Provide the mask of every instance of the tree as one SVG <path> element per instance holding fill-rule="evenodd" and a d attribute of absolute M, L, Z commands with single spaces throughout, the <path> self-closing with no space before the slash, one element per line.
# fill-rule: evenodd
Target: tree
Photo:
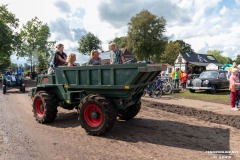
<path fill-rule="evenodd" d="M 235 61 L 237 64 L 240 64 L 240 55 L 237 55 L 237 57 Z"/>
<path fill-rule="evenodd" d="M 214 56 L 219 63 L 223 64 L 227 64 L 231 63 L 231 59 L 228 57 L 222 56 L 221 53 L 222 55 L 222 51 L 214 50 L 208 50 L 207 53 Z"/>
<path fill-rule="evenodd" d="M 20 35 L 21 33 L 23 44 L 22 42 L 21 50 L 21 54 L 18 55 L 23 56 L 27 56 L 28 58 L 31 62 L 31 71 L 32 73 L 33 56 L 37 57 L 38 58 L 39 56 L 48 57 L 49 55 L 48 53 L 49 49 L 48 43 L 49 45 L 48 39 L 50 36 L 50 30 L 47 24 L 44 24 L 36 17 L 26 23 L 21 30 Z"/>
<path fill-rule="evenodd" d="M 43 71 L 46 70 L 47 66 L 47 61 L 43 55 L 39 54 L 37 68 L 38 73 L 39 71 Z"/>
<path fill-rule="evenodd" d="M 190 44 L 186 43 L 182 40 L 177 40 L 173 42 L 178 43 L 179 43 L 179 44 L 181 48 L 180 52 L 185 53 L 194 53 L 194 50 L 192 49 Z"/>
<path fill-rule="evenodd" d="M 180 43 L 175 41 L 170 41 L 166 46 L 164 53 L 161 56 L 161 62 L 171 64 L 169 65 L 174 65 L 174 63 L 177 57 L 182 49 Z"/>
<path fill-rule="evenodd" d="M 162 17 L 159 18 L 148 11 L 147 10 L 143 10 L 134 17 L 133 16 L 128 24 L 128 49 L 133 52 L 139 60 L 147 60 L 154 56 L 161 54 L 164 50 L 165 44 L 167 39 L 163 34 L 166 30 L 165 28 L 166 24 L 166 20 Z"/>
<path fill-rule="evenodd" d="M 25 71 L 26 71 L 30 70 L 31 66 L 29 64 L 25 63 L 24 62 L 24 67 L 23 67 Z"/>
<path fill-rule="evenodd" d="M 127 46 L 127 38 L 129 37 L 124 36 L 126 37 L 117 37 L 112 41 L 113 42 L 118 46 L 116 47 L 123 48 Z M 110 42 L 110 43 L 111 43 L 111 42 Z"/>
<path fill-rule="evenodd" d="M 96 49 L 102 49 L 101 47 L 101 43 L 102 43 L 100 39 L 96 36 L 89 32 L 90 33 L 88 33 L 80 39 L 78 43 L 79 43 L 79 46 L 78 51 L 83 54 L 85 55 L 91 52 L 91 50 Z"/>
<path fill-rule="evenodd" d="M 15 30 L 18 26 L 19 21 L 15 16 L 15 15 L 7 10 L 7 5 L 0 5 L 0 46 L 0 71 L 4 70 L 5 68 L 9 66 L 10 62 L 10 57 L 13 51 L 14 52 L 16 49 L 16 47 L 19 43 L 20 37 L 17 32 L 14 32 L 14 28 Z"/>
<path fill-rule="evenodd" d="M 16 63 L 11 63 L 9 67 L 10 69 L 11 67 L 13 71 L 16 72 L 17 72 L 18 66 Z"/>

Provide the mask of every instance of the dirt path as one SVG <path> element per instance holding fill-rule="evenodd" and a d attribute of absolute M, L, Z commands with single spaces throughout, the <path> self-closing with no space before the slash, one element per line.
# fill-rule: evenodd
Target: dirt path
<path fill-rule="evenodd" d="M 87 135 L 84 130 L 80 127 L 77 117 L 76 111 L 70 111 L 59 109 L 58 116 L 55 122 L 48 125 L 44 125 L 37 123 L 34 119 L 31 106 L 31 98 L 24 94 L 13 91 L 6 95 L 0 94 L 0 159 L 13 160 L 17 159 L 24 160 L 41 160 L 92 159 L 112 160 L 121 159 L 150 159 L 179 160 L 184 159 L 205 160 L 209 159 L 223 158 L 219 156 L 229 156 L 235 160 L 240 159 L 240 153 L 222 154 L 216 154 L 206 153 L 206 151 L 236 151 L 240 152 L 239 138 L 240 130 L 230 126 L 213 123 L 195 118 L 167 112 L 157 108 L 143 106 L 141 111 L 134 120 L 126 121 L 118 121 L 113 129 L 108 133 L 101 137 L 95 137 Z"/>

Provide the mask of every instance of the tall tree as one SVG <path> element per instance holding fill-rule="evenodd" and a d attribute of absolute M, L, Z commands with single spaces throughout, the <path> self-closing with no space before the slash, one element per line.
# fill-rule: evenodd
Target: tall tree
<path fill-rule="evenodd" d="M 30 70 L 31 66 L 27 63 L 24 63 L 24 68 L 23 66 L 24 70 L 25 71 L 26 71 Z"/>
<path fill-rule="evenodd" d="M 169 65 L 173 65 L 176 59 L 182 48 L 181 47 L 180 43 L 172 41 L 170 41 L 166 46 L 164 53 L 161 56 L 161 62 L 171 64 Z"/>
<path fill-rule="evenodd" d="M 127 37 L 125 36 L 123 37 L 117 37 L 111 42 L 114 42 L 119 48 L 123 48 L 127 46 Z"/>
<path fill-rule="evenodd" d="M 207 53 L 214 56 L 216 59 L 216 61 L 217 59 L 219 63 L 223 64 L 227 64 L 231 63 L 231 60 L 229 58 L 222 55 L 222 51 L 214 50 L 208 50 Z"/>
<path fill-rule="evenodd" d="M 20 38 L 19 34 L 13 30 L 17 29 L 19 21 L 15 16 L 14 14 L 8 11 L 7 6 L 8 5 L 0 5 L 0 46 L 0 71 L 4 70 L 4 69 L 10 65 L 10 57 L 12 53 L 16 50 L 16 46 L 18 45 Z"/>
<path fill-rule="evenodd" d="M 79 43 L 79 46 L 78 51 L 83 54 L 85 55 L 90 53 L 92 51 L 90 50 L 97 49 L 102 49 L 101 46 L 102 42 L 101 41 L 98 37 L 93 34 L 89 32 L 90 33 L 88 33 L 80 39 L 78 43 Z"/>
<path fill-rule="evenodd" d="M 240 55 L 237 55 L 237 57 L 235 61 L 237 64 L 240 64 Z"/>
<path fill-rule="evenodd" d="M 187 43 L 186 43 L 182 40 L 177 40 L 173 42 L 178 43 L 179 43 L 180 47 L 181 47 L 181 51 L 179 52 L 188 53 L 193 53 L 194 51 L 191 47 L 191 45 Z"/>
<path fill-rule="evenodd" d="M 180 52 L 187 53 L 194 53 L 194 50 L 190 47 L 192 46 L 186 43 L 182 40 L 174 40 L 176 41 L 171 41 L 167 44 L 164 52 L 161 56 L 160 61 L 164 63 L 168 63 L 172 65 L 173 65 L 175 60 L 176 60 L 177 57 Z"/>
<path fill-rule="evenodd" d="M 15 63 L 11 63 L 9 67 L 13 69 L 15 71 L 17 71 L 18 66 L 19 65 Z"/>
<path fill-rule="evenodd" d="M 40 55 L 46 57 L 44 56 L 49 56 L 48 53 L 49 50 L 48 45 L 48 39 L 50 36 L 50 30 L 47 24 L 44 24 L 36 17 L 26 23 L 21 30 L 22 42 L 23 40 L 22 46 L 22 50 L 21 54 L 18 55 L 23 56 L 28 56 L 28 57 L 31 62 L 31 67 L 33 64 L 33 57 L 34 55 L 37 59 Z M 32 66 L 31 68 L 31 73 L 32 71 Z"/>
<path fill-rule="evenodd" d="M 152 14 L 147 10 L 143 10 L 134 17 L 133 16 L 128 24 L 128 48 L 135 54 L 139 61 L 140 60 L 147 60 L 156 55 L 160 54 L 164 51 L 165 43 L 167 39 L 163 34 L 166 30 L 165 28 L 166 24 L 166 20 L 162 17 L 158 18 L 158 17 Z"/>

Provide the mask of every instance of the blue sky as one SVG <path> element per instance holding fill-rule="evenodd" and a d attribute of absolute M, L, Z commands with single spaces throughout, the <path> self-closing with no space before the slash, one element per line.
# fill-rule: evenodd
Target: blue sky
<path fill-rule="evenodd" d="M 128 28 L 127 24 L 131 18 L 144 9 L 148 10 L 159 17 L 163 16 L 167 21 L 166 31 L 165 35 L 171 40 L 181 39 L 190 44 L 197 53 L 205 53 L 209 50 L 218 50 L 222 51 L 224 56 L 230 57 L 234 59 L 240 54 L 240 18 L 240 0 L 150 0 L 94 0 L 89 1 L 83 0 L 44 0 L 40 1 L 24 0 L 1 0 L 0 4 L 8 4 L 9 10 L 15 14 L 20 19 L 20 23 L 23 24 L 30 20 L 35 16 L 39 17 L 39 19 L 49 25 L 51 32 L 51 40 L 56 40 L 60 43 L 65 44 L 65 53 L 73 52 L 77 52 L 78 45 L 77 41 L 87 32 L 91 32 L 100 38 L 103 43 L 103 49 L 107 51 L 107 44 L 117 36 L 126 36 Z M 89 57 L 78 54 L 78 63 L 82 63 L 87 61 Z M 12 61 L 23 64 L 24 60 L 23 58 L 18 59 L 14 56 L 12 56 Z"/>

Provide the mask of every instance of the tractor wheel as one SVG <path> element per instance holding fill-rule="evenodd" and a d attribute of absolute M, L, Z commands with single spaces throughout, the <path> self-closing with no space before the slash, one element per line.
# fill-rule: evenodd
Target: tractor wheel
<path fill-rule="evenodd" d="M 6 81 L 5 77 L 2 81 L 2 85 L 5 85 L 6 87 Z"/>
<path fill-rule="evenodd" d="M 35 95 L 33 101 L 33 110 L 35 119 L 40 123 L 49 123 L 53 121 L 54 121 L 57 116 L 57 109 L 58 103 L 57 105 L 57 100 L 54 94 L 49 93 L 42 91 L 35 93 Z"/>
<path fill-rule="evenodd" d="M 3 94 L 6 94 L 6 85 L 2 85 Z"/>
<path fill-rule="evenodd" d="M 78 109 L 78 118 L 80 121 L 82 128 L 84 128 L 88 134 L 96 136 L 102 135 L 103 134 L 110 130 L 114 125 L 116 121 L 117 114 L 116 110 L 112 104 L 111 105 L 110 101 L 105 98 L 100 96 L 101 95 L 89 95 L 79 104 Z"/>
<path fill-rule="evenodd" d="M 130 106 L 124 110 L 120 110 L 118 113 L 118 116 L 120 120 L 129 120 L 135 117 L 139 112 L 141 108 L 141 102 L 138 102 L 138 103 L 131 106 Z"/>
<path fill-rule="evenodd" d="M 21 90 L 23 94 L 24 92 L 25 94 L 25 84 L 22 84 Z"/>

